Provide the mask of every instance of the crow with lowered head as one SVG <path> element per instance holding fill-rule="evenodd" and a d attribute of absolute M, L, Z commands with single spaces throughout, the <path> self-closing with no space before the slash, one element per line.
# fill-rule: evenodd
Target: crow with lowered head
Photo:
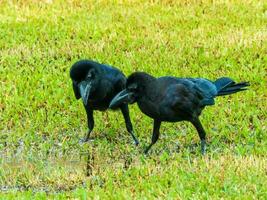
<path fill-rule="evenodd" d="M 246 90 L 250 83 L 246 82 L 236 83 L 231 79 L 226 77 L 219 78 L 215 82 L 202 78 L 179 78 L 168 76 L 156 78 L 144 72 L 135 72 L 128 77 L 125 89 L 115 96 L 111 102 L 109 107 L 112 108 L 124 103 L 132 103 L 137 102 L 140 109 L 144 114 L 154 119 L 153 135 L 151 144 L 146 148 L 145 153 L 147 153 L 154 143 L 155 144 L 159 137 L 159 131 L 161 122 L 165 121 L 169 122 L 188 121 L 193 124 L 197 131 L 201 141 L 201 153 L 205 155 L 206 143 L 206 133 L 199 119 L 200 115 L 205 106 L 215 105 L 214 97 L 227 95 Z"/>
<path fill-rule="evenodd" d="M 88 60 L 80 60 L 72 65 L 70 71 L 70 75 L 72 82 L 74 92 L 76 99 L 82 98 L 83 104 L 85 108 L 87 116 L 88 126 L 89 130 L 83 140 L 85 142 L 89 140 L 90 134 L 94 128 L 94 124 L 93 111 L 96 110 L 104 111 L 108 109 L 110 102 L 116 94 L 125 89 L 126 83 L 126 78 L 123 73 L 114 67 L 98 63 L 94 61 Z M 129 114 L 128 104 L 123 103 L 118 106 L 114 106 L 113 109 L 120 109 L 123 115 L 126 125 L 127 130 L 133 138 L 136 145 L 139 143 L 137 139 L 134 134 L 132 125 Z"/>

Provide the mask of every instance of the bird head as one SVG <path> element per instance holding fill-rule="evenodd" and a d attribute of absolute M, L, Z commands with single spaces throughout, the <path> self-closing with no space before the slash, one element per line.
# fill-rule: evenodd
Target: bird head
<path fill-rule="evenodd" d="M 71 69 L 70 74 L 73 84 L 74 93 L 75 93 L 77 99 L 82 98 L 84 105 L 87 105 L 89 99 L 91 94 L 96 91 L 98 85 L 101 79 L 100 74 L 98 71 L 97 67 L 96 67 L 91 63 L 93 62 L 85 61 L 79 61 L 73 65 Z"/>
<path fill-rule="evenodd" d="M 147 84 L 149 84 L 149 80 L 154 79 L 153 77 L 143 72 L 136 72 L 132 74 L 127 78 L 126 87 L 126 88 L 117 94 L 112 100 L 109 106 L 109 108 L 114 108 L 118 106 L 123 103 L 130 104 L 132 104 L 138 101 L 140 97 L 144 94 L 145 90 Z"/>

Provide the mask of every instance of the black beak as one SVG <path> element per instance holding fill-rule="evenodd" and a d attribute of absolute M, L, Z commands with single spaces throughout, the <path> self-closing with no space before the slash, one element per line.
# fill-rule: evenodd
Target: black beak
<path fill-rule="evenodd" d="M 113 109 L 119 106 L 124 103 L 131 103 L 133 99 L 132 100 L 133 93 L 128 91 L 126 90 L 127 89 L 123 90 L 116 95 L 112 100 L 109 105 L 109 108 Z"/>
<path fill-rule="evenodd" d="M 89 94 L 90 96 L 91 87 L 91 83 L 87 81 L 82 81 L 79 85 L 79 89 L 84 105 L 87 105 Z"/>

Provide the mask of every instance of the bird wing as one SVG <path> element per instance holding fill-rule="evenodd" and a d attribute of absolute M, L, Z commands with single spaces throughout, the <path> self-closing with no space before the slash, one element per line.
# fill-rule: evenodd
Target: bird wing
<path fill-rule="evenodd" d="M 199 101 L 194 88 L 189 86 L 194 86 L 193 85 L 193 84 L 186 85 L 181 83 L 173 83 L 175 84 L 171 84 L 166 88 L 164 96 L 158 105 L 159 105 L 160 114 L 165 120 L 170 121 L 178 121 L 181 119 L 185 120 L 186 119 L 190 119 L 195 113 L 198 109 L 198 107 Z"/>
<path fill-rule="evenodd" d="M 201 96 L 202 98 L 201 102 L 199 103 L 203 106 L 208 105 L 214 105 L 214 96 L 215 98 L 218 92 L 216 87 L 212 82 L 207 79 L 201 78 L 188 78 L 187 80 L 191 81 L 193 84 L 193 88 L 196 90 L 197 94 Z"/>
<path fill-rule="evenodd" d="M 165 90 L 164 100 L 162 102 L 162 107 L 164 108 L 168 107 L 180 113 L 184 114 L 188 116 L 192 115 L 194 113 L 199 114 L 205 105 L 211 105 L 215 104 L 214 99 L 217 93 L 216 86 L 210 81 L 206 79 L 200 78 L 176 78 L 175 81 L 169 77 L 162 79 L 162 81 L 167 82 L 168 86 Z"/>

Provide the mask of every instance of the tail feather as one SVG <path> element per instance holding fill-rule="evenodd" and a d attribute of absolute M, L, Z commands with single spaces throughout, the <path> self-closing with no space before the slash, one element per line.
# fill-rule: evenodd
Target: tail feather
<path fill-rule="evenodd" d="M 227 77 L 223 77 L 218 79 L 214 82 L 214 83 L 217 89 L 217 91 L 221 90 L 226 87 L 236 82 L 233 81 L 233 80 Z"/>
<path fill-rule="evenodd" d="M 214 83 L 216 87 L 218 92 L 216 96 L 220 96 L 227 95 L 242 91 L 247 90 L 246 86 L 247 87 L 250 85 L 249 82 L 244 82 L 236 83 L 231 79 L 227 77 L 223 77 L 215 81 Z"/>
<path fill-rule="evenodd" d="M 217 94 L 217 96 L 222 96 L 231 94 L 246 90 L 248 89 L 246 88 L 240 88 L 242 89 L 230 90 L 226 91 L 222 91 Z"/>
<path fill-rule="evenodd" d="M 249 85 L 245 82 L 242 83 L 232 84 L 224 88 L 223 87 L 223 91 L 237 90 L 241 88 L 247 87 Z"/>

